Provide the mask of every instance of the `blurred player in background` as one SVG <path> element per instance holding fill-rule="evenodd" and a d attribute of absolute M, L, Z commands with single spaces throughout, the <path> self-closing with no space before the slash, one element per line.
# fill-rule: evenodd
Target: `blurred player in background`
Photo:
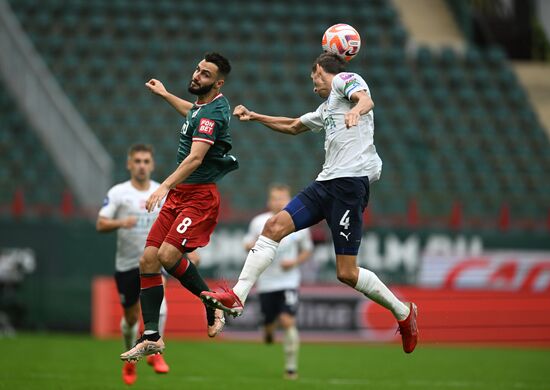
<path fill-rule="evenodd" d="M 181 129 L 177 154 L 178 166 L 150 196 L 146 202 L 146 209 L 152 213 L 166 195 L 166 200 L 147 238 L 146 247 L 140 263 L 141 292 L 140 297 L 142 313 L 145 329 L 135 346 L 120 356 L 123 361 L 138 361 L 142 356 L 163 352 L 164 343 L 159 332 L 159 311 L 164 295 L 160 270 L 162 266 L 196 297 L 209 289 L 193 264 L 187 259 L 186 254 L 206 245 L 217 223 L 220 201 L 216 182 L 229 172 L 238 168 L 237 160 L 227 152 L 233 147 L 229 130 L 230 112 L 229 103 L 220 91 L 231 69 L 229 61 L 219 53 L 207 53 L 196 67 L 187 90 L 198 97 L 194 104 L 169 93 L 160 80 L 150 79 L 145 86 L 153 93 L 162 97 L 186 119 Z M 207 307 L 208 335 L 213 338 L 221 331 L 225 322 L 223 311 Z"/>
<path fill-rule="evenodd" d="M 397 321 L 402 338 L 403 348 L 406 353 L 412 352 L 416 346 L 418 334 L 416 323 L 417 310 L 415 303 L 402 303 L 373 272 L 357 266 L 357 255 L 361 240 L 363 212 L 368 203 L 370 183 L 380 178 L 382 164 L 374 145 L 374 131 L 373 104 L 368 86 L 358 74 L 345 72 L 345 61 L 336 55 L 324 52 L 315 60 L 311 74 L 315 93 L 326 100 L 314 111 L 297 118 L 276 117 L 259 114 L 241 106 L 235 107 L 234 114 L 242 121 L 257 121 L 275 131 L 295 135 L 311 130 L 315 132 L 325 130 L 325 163 L 316 180 L 303 190 L 281 211 L 267 221 L 259 238 L 248 255 L 237 283 L 232 290 L 220 292 L 204 292 L 201 296 L 203 301 L 237 316 L 242 313 L 244 303 L 252 287 L 260 275 L 273 261 L 280 241 L 289 234 L 313 225 L 325 218 L 331 230 L 336 256 L 337 276 L 340 281 L 357 290 L 392 312 Z"/>
<path fill-rule="evenodd" d="M 140 288 L 139 263 L 149 231 L 159 212 L 148 213 L 145 207 L 146 200 L 160 185 L 151 179 L 151 174 L 154 169 L 153 149 L 150 145 L 137 144 L 130 147 L 127 157 L 127 168 L 130 174 L 130 180 L 116 185 L 109 190 L 98 216 L 96 227 L 99 232 L 106 232 L 117 231 L 117 245 L 115 269 L 115 279 L 124 313 L 120 325 L 126 349 L 131 348 L 137 338 L 139 324 L 138 322 L 140 310 L 139 300 Z M 133 384 L 137 378 L 136 368 L 134 364 L 126 362 L 123 367 L 122 375 L 125 384 Z M 169 369 L 161 354 L 150 356 L 148 363 L 152 365 L 157 373 L 167 373 Z M 163 300 L 159 312 L 159 331 L 164 334 L 167 312 L 166 300 Z"/>
<path fill-rule="evenodd" d="M 265 342 L 269 344 L 273 342 L 274 332 L 278 322 L 284 330 L 284 338 L 283 345 L 285 356 L 285 379 L 297 379 L 299 340 L 299 336 L 295 321 L 295 317 L 298 307 L 298 291 L 300 283 L 300 272 L 299 265 L 308 260 L 312 254 L 313 244 L 309 229 L 303 229 L 282 239 L 273 262 L 258 279 L 257 288 L 259 294 L 260 306 L 263 317 Z M 291 199 L 290 187 L 283 184 L 274 184 L 269 187 L 267 207 L 269 211 L 261 214 L 252 219 L 247 234 L 244 239 L 244 246 L 247 251 L 251 250 L 260 235 L 267 220 L 282 210 Z"/>

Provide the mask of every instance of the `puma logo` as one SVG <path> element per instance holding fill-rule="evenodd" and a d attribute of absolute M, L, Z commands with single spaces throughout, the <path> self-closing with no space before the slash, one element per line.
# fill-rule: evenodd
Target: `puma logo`
<path fill-rule="evenodd" d="M 344 236 L 348 242 L 349 240 L 349 236 L 351 233 L 351 232 L 346 235 L 345 233 L 341 232 L 340 231 L 340 235 Z"/>

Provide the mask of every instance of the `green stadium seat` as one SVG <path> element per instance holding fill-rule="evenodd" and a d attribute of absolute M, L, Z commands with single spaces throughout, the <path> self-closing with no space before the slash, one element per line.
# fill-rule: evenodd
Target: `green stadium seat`
<path fill-rule="evenodd" d="M 384 161 L 384 176 L 376 185 L 376 194 L 388 194 L 375 199 L 376 213 L 406 213 L 408 198 L 418 196 L 422 214 L 431 215 L 449 212 L 451 199 L 456 198 L 466 204 L 468 213 L 492 214 L 487 206 L 499 204 L 508 197 L 533 196 L 532 206 L 517 208 L 519 215 L 545 209 L 550 189 L 542 185 L 531 190 L 534 181 L 544 182 L 549 170 L 530 168 L 550 166 L 548 140 L 502 50 L 493 46 L 482 50 L 468 45 L 464 57 L 449 47 L 439 52 L 422 46 L 410 58 L 404 50 L 408 36 L 390 1 L 331 3 L 321 0 L 314 5 L 288 0 L 272 3 L 235 1 L 224 4 L 224 17 L 212 24 L 192 15 L 216 13 L 220 2 L 206 0 L 200 3 L 174 0 L 144 1 L 119 0 L 90 2 L 85 0 L 9 0 L 25 29 L 70 98 L 117 161 L 123 161 L 128 144 L 135 141 L 154 142 L 157 149 L 157 178 L 167 174 L 174 166 L 174 146 L 181 120 L 171 108 L 148 94 L 142 85 L 150 76 L 162 79 L 174 91 L 186 96 L 186 85 L 196 59 L 209 49 L 219 50 L 231 57 L 234 70 L 223 91 L 233 105 L 243 103 L 260 112 L 294 116 L 315 109 L 321 101 L 311 92 L 310 64 L 320 51 L 320 36 L 329 25 L 345 20 L 357 28 L 363 39 L 362 51 L 349 68 L 360 73 L 368 83 L 375 103 L 376 142 Z M 235 208 L 243 210 L 264 208 L 264 196 L 258 196 L 258 186 L 264 188 L 269 180 L 287 178 L 301 188 L 317 175 L 322 163 L 323 134 L 290 138 L 267 133 L 260 126 L 233 121 L 235 148 L 243 166 L 221 185 Z M 0 172 L 0 185 L 6 185 L 2 178 L 20 169 L 21 153 L 12 156 L 3 145 L 15 143 L 15 131 L 27 126 L 22 116 L 4 115 L 13 107 L 4 105 L 7 95 L 0 93 L 0 149 L 4 170 Z M 296 160 L 278 158 L 281 149 L 294 156 L 309 156 L 299 161 L 300 171 L 295 173 Z M 42 175 L 42 169 L 33 167 L 21 178 L 28 182 Z M 52 164 L 43 154 L 32 161 L 39 166 Z M 126 178 L 125 166 L 116 166 L 115 178 Z M 511 178 L 522 176 L 521 185 L 510 187 Z M 33 151 L 26 140 L 21 147 L 24 155 Z M 50 197 L 57 205 L 62 188 Z M 239 192 L 231 187 L 232 182 L 239 182 Z M 4 132 L 6 123 L 15 130 Z M 58 174 L 59 187 L 66 187 Z"/>

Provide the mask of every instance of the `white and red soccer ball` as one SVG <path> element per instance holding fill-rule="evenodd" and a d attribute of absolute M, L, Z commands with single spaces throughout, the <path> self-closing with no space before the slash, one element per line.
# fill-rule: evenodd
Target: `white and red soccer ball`
<path fill-rule="evenodd" d="M 341 23 L 332 26 L 327 29 L 323 35 L 322 42 L 322 47 L 324 51 L 333 53 L 338 55 L 347 61 L 349 61 L 356 56 L 360 49 L 361 45 L 361 39 L 359 33 L 350 25 Z"/>

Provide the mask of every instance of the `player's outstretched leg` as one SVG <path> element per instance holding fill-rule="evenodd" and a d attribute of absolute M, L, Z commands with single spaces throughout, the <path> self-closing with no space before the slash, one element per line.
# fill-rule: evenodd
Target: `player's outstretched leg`
<path fill-rule="evenodd" d="M 217 292 L 207 291 L 203 292 L 200 296 L 204 303 L 222 310 L 234 317 L 241 316 L 246 299 L 252 287 L 260 275 L 271 263 L 275 255 L 279 243 L 263 235 L 259 237 L 254 246 L 250 251 L 245 262 L 237 283 L 232 290 L 225 289 Z"/>
<path fill-rule="evenodd" d="M 372 300 L 391 311 L 398 322 L 400 332 L 402 336 L 403 349 L 405 353 L 410 353 L 414 351 L 418 340 L 417 315 L 417 306 L 413 303 L 406 304 L 400 301 L 374 273 L 358 266 L 358 274 L 356 284 L 354 288 L 359 291 Z"/>

